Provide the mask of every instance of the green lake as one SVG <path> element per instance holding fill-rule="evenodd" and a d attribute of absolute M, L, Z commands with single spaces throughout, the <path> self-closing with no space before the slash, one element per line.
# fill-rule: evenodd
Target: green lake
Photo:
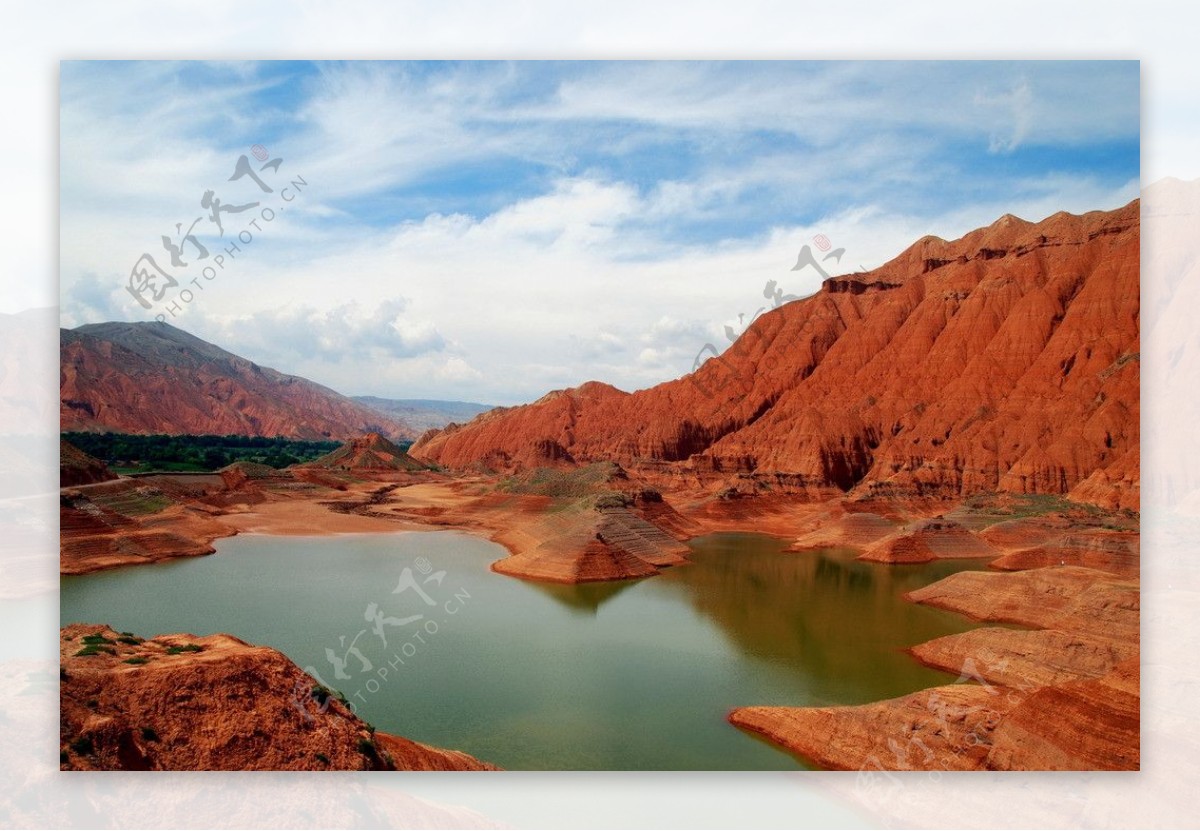
<path fill-rule="evenodd" d="M 727 723 L 726 716 L 734 706 L 854 704 L 893 697 L 956 678 L 921 666 L 903 651 L 914 644 L 974 626 L 960 616 L 908 603 L 901 595 L 954 572 L 983 566 L 967 561 L 898 566 L 859 562 L 845 549 L 783 554 L 785 541 L 753 533 L 716 533 L 691 542 L 693 563 L 644 580 L 568 586 L 525 582 L 491 572 L 488 565 L 506 553 L 499 545 L 466 534 L 444 531 L 304 537 L 243 535 L 216 541 L 216 555 L 61 578 L 60 621 L 102 623 L 141 635 L 228 632 L 246 641 L 273 646 L 344 694 L 376 728 L 439 746 L 460 749 L 508 769 L 796 769 L 804 763 Z"/>

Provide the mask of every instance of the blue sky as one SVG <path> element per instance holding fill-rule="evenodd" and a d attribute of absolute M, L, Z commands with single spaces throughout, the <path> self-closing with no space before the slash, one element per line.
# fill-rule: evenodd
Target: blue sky
<path fill-rule="evenodd" d="M 723 326 L 762 305 L 762 288 L 769 278 L 798 296 L 816 289 L 818 277 L 788 271 L 802 245 L 821 232 L 846 251 L 841 272 L 882 264 L 925 233 L 954 238 L 1009 211 L 1034 221 L 1055 212 L 1114 208 L 1137 196 L 1139 174 L 1139 68 L 1137 62 L 590 62 L 546 63 L 65 62 L 61 68 L 60 156 L 61 300 L 64 326 L 109 319 L 152 320 L 180 288 L 147 311 L 125 290 L 132 265 L 144 251 L 166 261 L 160 238 L 201 215 L 199 196 L 211 188 L 228 206 L 256 200 L 284 210 L 215 279 L 199 283 L 171 322 L 254 360 L 325 383 L 344 393 L 516 403 L 596 377 L 632 390 L 684 374 L 705 342 L 724 345 Z M 272 195 L 261 194 L 246 180 L 227 182 L 237 158 L 257 143 L 282 160 Z M 226 239 L 205 220 L 198 239 L 215 253 L 253 214 L 226 215 Z M 277 188 L 297 175 L 308 184 L 284 207 Z M 194 260 L 178 274 L 184 287 L 202 264 Z"/>

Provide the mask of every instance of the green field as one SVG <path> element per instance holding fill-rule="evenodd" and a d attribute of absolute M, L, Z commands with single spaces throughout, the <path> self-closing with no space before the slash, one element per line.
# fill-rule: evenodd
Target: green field
<path fill-rule="evenodd" d="M 105 463 L 115 473 L 136 473 L 152 471 L 210 472 L 237 461 L 255 462 L 279 468 L 315 459 L 339 447 L 340 442 L 290 439 L 279 437 L 264 437 L 197 435 L 132 435 L 128 434 L 63 432 L 62 436 L 66 441 Z"/>

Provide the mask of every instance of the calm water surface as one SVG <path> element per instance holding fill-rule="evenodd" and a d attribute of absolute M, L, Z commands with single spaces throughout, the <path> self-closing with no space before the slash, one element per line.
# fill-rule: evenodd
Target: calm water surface
<path fill-rule="evenodd" d="M 973 624 L 956 615 L 905 602 L 902 593 L 976 564 L 943 562 L 913 567 L 860 563 L 846 550 L 783 554 L 784 541 L 758 534 L 715 534 L 693 541 L 693 563 L 645 580 L 566 586 L 530 583 L 495 574 L 487 566 L 506 552 L 495 544 L 457 532 L 416 533 L 296 537 L 244 535 L 218 541 L 212 556 L 62 578 L 60 620 L 104 623 L 139 634 L 228 632 L 252 643 L 272 645 L 346 695 L 364 718 L 384 730 L 440 746 L 461 749 L 509 769 L 789 769 L 803 763 L 726 723 L 727 712 L 735 706 L 853 704 L 900 695 L 954 678 L 920 666 L 902 651 L 924 640 L 969 629 Z M 340 679 L 329 655 L 342 664 Z M 412 585 L 401 580 L 408 567 Z"/>

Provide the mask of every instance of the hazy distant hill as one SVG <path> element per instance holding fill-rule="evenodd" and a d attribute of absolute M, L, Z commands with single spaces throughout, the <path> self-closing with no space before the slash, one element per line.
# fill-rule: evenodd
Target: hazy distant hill
<path fill-rule="evenodd" d="M 418 399 L 389 399 L 370 396 L 353 396 L 352 400 L 397 418 L 412 426 L 419 432 L 433 428 L 441 428 L 452 422 L 465 423 L 482 413 L 491 410 L 493 406 L 480 403 Z"/>
<path fill-rule="evenodd" d="M 347 439 L 368 432 L 378 432 L 395 439 L 415 438 L 417 432 L 401 420 L 356 402 L 320 384 L 254 363 L 162 322 L 119 323 L 110 322 L 60 330 L 60 423 L 63 431 L 107 431 L 138 434 L 186 434 L 274 436 L 302 439 Z"/>

